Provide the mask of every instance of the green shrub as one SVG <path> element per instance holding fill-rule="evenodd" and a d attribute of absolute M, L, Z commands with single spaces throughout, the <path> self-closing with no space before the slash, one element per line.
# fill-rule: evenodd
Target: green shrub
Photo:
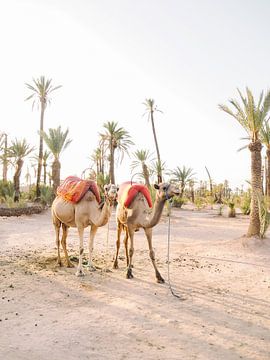
<path fill-rule="evenodd" d="M 198 210 L 202 209 L 205 205 L 205 201 L 203 197 L 196 197 L 194 203 L 196 207 Z"/>
<path fill-rule="evenodd" d="M 250 213 L 251 197 L 250 192 L 247 192 L 246 194 L 245 192 L 241 199 L 240 204 L 240 208 L 243 214 L 245 215 L 249 215 Z"/>
<path fill-rule="evenodd" d="M 6 202 L 6 199 L 9 198 L 13 198 L 14 196 L 14 186 L 13 182 L 9 181 L 5 181 L 1 180 L 0 183 L 0 202 Z"/>
<path fill-rule="evenodd" d="M 183 198 L 178 196 L 174 196 L 172 200 L 172 206 L 174 207 L 181 208 L 182 206 L 182 205 L 186 203 L 186 199 Z"/>

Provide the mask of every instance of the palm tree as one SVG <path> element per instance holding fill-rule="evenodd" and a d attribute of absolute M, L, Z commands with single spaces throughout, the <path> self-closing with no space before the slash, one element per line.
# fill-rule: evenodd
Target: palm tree
<path fill-rule="evenodd" d="M 143 103 L 146 107 L 146 111 L 148 114 L 148 121 L 149 119 L 151 120 L 152 130 L 154 138 L 155 145 L 156 149 L 158 166 L 157 165 L 158 171 L 157 175 L 158 179 L 158 183 L 161 183 L 162 181 L 162 171 L 161 160 L 158 143 L 156 133 L 154 121 L 154 112 L 157 111 L 161 112 L 162 111 L 158 110 L 156 105 L 155 104 L 154 99 L 145 99 L 145 102 Z"/>
<path fill-rule="evenodd" d="M 3 149 L 3 153 L 0 158 L 0 159 L 3 165 L 3 181 L 7 181 L 8 163 L 8 159 L 7 152 L 8 146 L 7 139 L 7 135 L 6 133 L 2 133 L 0 136 L 0 147 L 2 151 Z"/>
<path fill-rule="evenodd" d="M 47 163 L 51 155 L 51 153 L 47 150 L 46 149 L 43 153 L 42 161 L 43 173 L 43 181 L 44 185 L 46 185 L 47 179 L 47 167 L 48 163 Z M 36 154 L 30 158 L 35 161 L 38 166 L 39 160 L 39 156 L 40 155 Z M 35 170 L 35 174 L 36 176 L 36 172 Z"/>
<path fill-rule="evenodd" d="M 21 141 L 20 141 L 16 139 L 13 141 L 11 141 L 11 145 L 8 149 L 8 157 L 10 158 L 14 158 L 15 168 L 15 172 L 13 177 L 15 194 L 14 195 L 14 201 L 17 202 L 19 201 L 20 193 L 20 180 L 21 172 L 23 165 L 24 161 L 23 159 L 28 155 L 35 149 L 29 145 L 26 141 L 26 138 Z"/>
<path fill-rule="evenodd" d="M 40 117 L 39 140 L 39 157 L 37 173 L 36 192 L 36 200 L 39 201 L 41 193 L 40 186 L 41 174 L 43 154 L 43 139 L 44 119 L 44 115 L 47 104 L 49 104 L 51 100 L 50 98 L 50 94 L 57 89 L 61 87 L 61 85 L 53 87 L 52 84 L 52 79 L 47 79 L 43 76 L 39 76 L 41 77 L 36 79 L 33 78 L 33 85 L 26 83 L 27 88 L 32 91 L 32 94 L 25 99 L 28 100 L 33 99 L 33 103 L 32 108 L 35 104 L 40 105 Z"/>
<path fill-rule="evenodd" d="M 118 126 L 117 122 L 113 122 L 107 121 L 109 122 L 102 124 L 105 129 L 105 133 L 100 135 L 106 145 L 106 146 L 109 151 L 109 174 L 111 183 L 115 184 L 115 175 L 114 171 L 115 163 L 115 151 L 117 150 L 120 154 L 120 163 L 123 158 L 125 153 L 127 153 L 129 146 L 134 144 L 130 139 L 129 133 L 123 128 Z"/>
<path fill-rule="evenodd" d="M 266 194 L 269 198 L 270 194 L 270 130 L 269 121 L 267 120 L 268 121 L 264 121 L 262 128 L 261 127 L 260 138 L 261 142 L 265 145 L 266 149 L 266 157 L 267 161 L 265 162 L 266 180 Z"/>
<path fill-rule="evenodd" d="M 66 131 L 62 131 L 61 126 L 60 126 L 55 129 L 49 128 L 48 133 L 47 133 L 43 131 L 43 137 L 46 144 L 49 149 L 54 157 L 54 160 L 52 164 L 52 177 L 54 194 L 56 195 L 57 188 L 60 184 L 60 174 L 61 164 L 59 158 L 60 158 L 60 154 L 66 149 L 71 142 L 73 140 L 67 138 L 69 130 L 67 129 Z"/>
<path fill-rule="evenodd" d="M 171 175 L 173 176 L 172 180 L 180 183 L 180 195 L 178 196 L 182 198 L 187 184 L 192 181 L 195 174 L 194 175 L 193 170 L 194 169 L 183 166 L 182 168 L 178 167 L 171 171 Z"/>
<path fill-rule="evenodd" d="M 51 153 L 49 151 L 45 150 L 43 154 L 42 162 L 43 166 L 43 179 L 44 185 L 46 185 L 47 179 L 47 170 L 48 160 L 50 159 Z"/>
<path fill-rule="evenodd" d="M 242 102 L 242 106 L 234 99 L 228 100 L 233 107 L 232 109 L 225 105 L 219 104 L 219 108 L 227 113 L 236 119 L 244 129 L 247 132 L 250 143 L 248 147 L 251 153 L 251 187 L 252 191 L 251 198 L 251 208 L 249 228 L 248 227 L 247 237 L 255 236 L 259 236 L 260 232 L 260 223 L 258 198 L 262 193 L 262 186 L 261 171 L 262 165 L 261 152 L 262 146 L 260 136 L 260 132 L 261 130 L 270 108 L 270 91 L 267 91 L 266 95 L 262 92 L 261 92 L 258 103 L 256 104 L 252 93 L 249 88 L 246 88 L 246 97 L 237 89 Z"/>
<path fill-rule="evenodd" d="M 133 161 L 131 165 L 131 167 L 132 171 L 139 167 L 141 167 L 141 172 L 140 174 L 144 179 L 146 185 L 150 190 L 151 185 L 150 184 L 150 176 L 149 167 L 147 164 L 147 160 L 151 161 L 150 156 L 151 158 L 152 154 L 150 154 L 149 150 L 141 149 L 142 150 L 138 150 L 133 154 L 136 160 Z"/>

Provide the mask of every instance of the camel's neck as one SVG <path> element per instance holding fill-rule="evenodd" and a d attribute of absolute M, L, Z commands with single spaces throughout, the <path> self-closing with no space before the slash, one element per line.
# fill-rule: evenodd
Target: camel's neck
<path fill-rule="evenodd" d="M 99 216 L 92 222 L 96 225 L 95 226 L 99 227 L 103 226 L 108 223 L 110 216 L 111 216 L 112 206 L 109 201 L 109 200 L 106 199 L 104 204 L 101 210 L 100 211 Z"/>
<path fill-rule="evenodd" d="M 160 220 L 165 203 L 166 199 L 156 199 L 151 216 L 145 227 L 146 228 L 151 228 L 155 226 Z"/>

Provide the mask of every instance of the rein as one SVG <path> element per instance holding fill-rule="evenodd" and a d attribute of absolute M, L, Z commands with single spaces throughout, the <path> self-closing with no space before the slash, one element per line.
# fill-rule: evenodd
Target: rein
<path fill-rule="evenodd" d="M 184 300 L 181 295 L 176 294 L 172 288 L 170 277 L 170 230 L 171 226 L 170 222 L 170 218 L 172 203 L 172 199 L 169 199 L 167 192 L 168 188 L 166 191 L 166 200 L 168 200 L 169 205 L 169 209 L 168 213 L 169 213 L 168 217 L 169 217 L 168 221 L 168 225 L 167 242 L 167 272 L 168 286 L 170 291 L 173 296 L 181 300 Z"/>

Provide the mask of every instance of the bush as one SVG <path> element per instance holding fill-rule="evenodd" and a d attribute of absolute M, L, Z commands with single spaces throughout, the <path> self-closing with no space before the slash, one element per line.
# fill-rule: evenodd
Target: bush
<path fill-rule="evenodd" d="M 42 185 L 40 186 L 41 194 L 41 203 L 44 205 L 51 205 L 53 201 L 55 196 L 54 195 L 53 188 L 49 186 Z M 29 188 L 29 192 L 27 195 L 28 200 L 29 200 L 32 202 L 34 202 L 36 198 L 36 187 L 37 186 L 33 185 Z"/>
<path fill-rule="evenodd" d="M 6 199 L 15 197 L 14 196 L 14 186 L 13 182 L 9 181 L 5 181 L 1 180 L 0 183 L 0 201 L 1 203 L 6 202 Z"/>
<path fill-rule="evenodd" d="M 245 215 L 249 215 L 250 213 L 251 197 L 250 193 L 248 192 L 246 193 L 244 193 L 243 197 L 241 199 L 240 204 L 240 208 L 243 214 Z"/>
<path fill-rule="evenodd" d="M 182 205 L 186 203 L 186 200 L 183 198 L 178 196 L 174 196 L 172 200 L 172 206 L 174 207 L 181 208 L 182 206 Z"/>

